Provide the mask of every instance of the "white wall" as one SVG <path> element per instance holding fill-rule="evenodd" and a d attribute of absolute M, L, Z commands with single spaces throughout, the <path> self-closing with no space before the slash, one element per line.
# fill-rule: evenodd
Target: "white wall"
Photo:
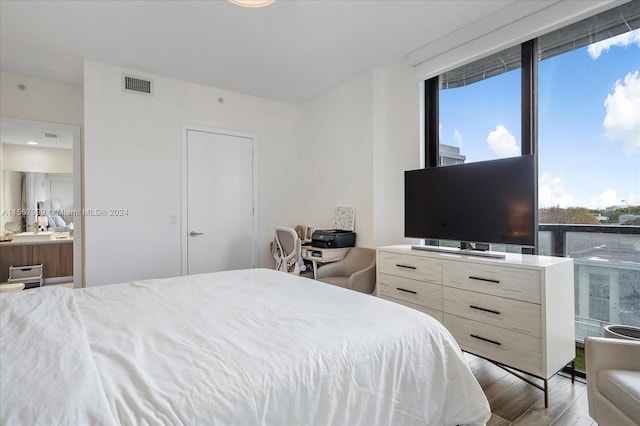
<path fill-rule="evenodd" d="M 304 224 L 313 226 L 317 229 L 327 229 L 332 227 L 335 207 L 340 205 L 354 207 L 356 212 L 355 225 L 358 246 L 373 247 L 373 173 L 373 125 L 372 72 L 368 72 L 304 104 L 302 160 L 305 164 L 298 187 L 301 191 L 298 203 L 302 209 L 300 217 L 304 219 Z"/>
<path fill-rule="evenodd" d="M 84 182 L 86 208 L 127 208 L 130 214 L 125 217 L 86 217 L 85 231 L 86 286 L 139 279 L 180 275 L 180 225 L 169 224 L 169 214 L 181 212 L 181 125 L 190 124 L 257 134 L 258 162 L 259 265 L 272 266 L 269 246 L 275 225 L 297 223 L 295 182 L 300 170 L 294 161 L 300 137 L 299 124 L 300 110 L 297 106 L 161 77 L 87 61 L 84 72 L 85 111 Z M 121 72 L 153 78 L 155 93 L 153 97 L 121 92 Z"/>
<path fill-rule="evenodd" d="M 83 86 L 76 84 L 57 81 L 2 71 L 0 75 L 0 112 L 2 116 L 21 119 L 83 126 Z M 27 87 L 23 91 L 17 87 L 22 83 Z"/>
<path fill-rule="evenodd" d="M 304 191 L 299 203 L 304 209 L 301 214 L 309 224 L 321 228 L 331 227 L 333 218 L 333 209 L 338 205 L 350 205 L 356 208 L 357 246 L 370 247 L 407 242 L 404 238 L 404 170 L 420 167 L 420 104 L 419 87 L 415 80 L 415 69 L 409 65 L 401 64 L 369 71 L 330 91 L 304 104 L 303 135 L 306 165 L 300 184 Z"/>
<path fill-rule="evenodd" d="M 51 148 L 26 146 L 11 144 L 2 144 L 0 148 L 2 148 L 5 165 L 4 170 L 26 171 L 37 172 L 65 174 L 73 174 L 73 150 Z"/>
<path fill-rule="evenodd" d="M 308 102 L 301 107 L 137 72 L 88 61 L 85 65 L 85 208 L 127 208 L 128 217 L 86 217 L 86 281 L 88 286 L 137 279 L 180 275 L 180 225 L 169 225 L 169 214 L 180 212 L 180 171 L 181 125 L 190 124 L 254 133 L 258 136 L 258 200 L 260 255 L 259 266 L 273 266 L 269 246 L 275 226 L 304 224 L 322 228 L 332 227 L 334 208 L 338 205 L 355 206 L 358 246 L 369 247 L 403 242 L 403 171 L 420 165 L 419 92 L 412 66 L 400 65 L 369 71 Z M 124 93 L 119 89 L 122 71 L 154 79 L 156 93 L 153 97 Z"/>
<path fill-rule="evenodd" d="M 420 130 L 421 116 L 420 85 L 415 82 L 415 68 L 406 64 L 397 65 L 374 70 L 374 115 L 373 119 L 374 131 L 374 209 L 375 213 L 374 232 L 374 243 L 376 247 L 395 244 L 416 243 L 417 240 L 404 238 L 404 171 L 420 168 L 422 151 Z"/>

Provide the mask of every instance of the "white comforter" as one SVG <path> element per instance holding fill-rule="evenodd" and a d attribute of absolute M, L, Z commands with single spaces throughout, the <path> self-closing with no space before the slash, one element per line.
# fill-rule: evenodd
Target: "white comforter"
<path fill-rule="evenodd" d="M 270 270 L 258 269 L 117 284 L 80 290 L 46 288 L 0 295 L 0 422 L 4 425 L 95 425 L 100 424 L 139 425 L 431 425 L 484 424 L 490 417 L 488 402 L 466 364 L 455 341 L 439 323 L 427 315 L 375 297 Z"/>

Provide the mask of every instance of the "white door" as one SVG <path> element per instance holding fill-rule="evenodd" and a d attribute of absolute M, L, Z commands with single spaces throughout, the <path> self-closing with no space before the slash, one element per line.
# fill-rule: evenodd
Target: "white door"
<path fill-rule="evenodd" d="M 186 182 L 186 227 L 182 228 L 186 235 L 186 272 L 184 268 L 185 259 L 183 255 L 183 273 L 190 274 L 249 268 L 254 267 L 254 208 L 253 204 L 254 192 L 253 138 L 213 132 L 188 129 L 186 136 L 186 172 L 182 175 Z"/>

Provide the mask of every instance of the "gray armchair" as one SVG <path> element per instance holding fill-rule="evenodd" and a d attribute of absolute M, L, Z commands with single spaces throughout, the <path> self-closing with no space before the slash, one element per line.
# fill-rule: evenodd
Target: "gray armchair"
<path fill-rule="evenodd" d="M 355 247 L 350 249 L 344 258 L 340 261 L 324 265 L 317 270 L 317 280 L 334 285 L 365 293 L 371 293 L 375 290 L 376 270 L 376 254 L 375 250 L 366 248 Z"/>
<path fill-rule="evenodd" d="M 636 425 L 640 424 L 640 341 L 595 337 L 585 337 L 585 351 L 587 375 L 587 386 L 589 410 L 590 415 L 600 426 L 611 426 Z"/>

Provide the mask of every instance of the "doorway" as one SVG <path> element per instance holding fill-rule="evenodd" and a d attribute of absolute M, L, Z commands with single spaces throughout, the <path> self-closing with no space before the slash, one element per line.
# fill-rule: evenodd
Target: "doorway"
<path fill-rule="evenodd" d="M 72 251 L 73 265 L 72 269 L 74 288 L 83 287 L 84 276 L 83 257 L 83 218 L 80 213 L 82 208 L 82 164 L 80 130 L 80 126 L 4 117 L 0 117 L 0 188 L 5 189 L 5 174 L 14 171 L 40 173 L 48 173 L 49 182 L 53 179 L 58 185 L 61 179 L 71 183 L 71 188 L 65 186 L 64 193 L 57 191 L 56 199 L 60 200 L 62 193 L 69 203 L 61 206 L 71 214 L 65 220 L 74 224 Z M 0 233 L 4 233 L 7 222 L 12 219 L 5 216 L 0 219 Z M 3 196 L 0 205 L 6 210 L 11 208 L 5 205 Z M 27 144 L 27 142 L 38 142 L 34 144 Z"/>
<path fill-rule="evenodd" d="M 181 271 L 183 275 L 251 268 L 255 266 L 256 250 L 256 186 L 255 135 L 186 125 L 183 129 L 182 166 L 182 254 Z"/>

